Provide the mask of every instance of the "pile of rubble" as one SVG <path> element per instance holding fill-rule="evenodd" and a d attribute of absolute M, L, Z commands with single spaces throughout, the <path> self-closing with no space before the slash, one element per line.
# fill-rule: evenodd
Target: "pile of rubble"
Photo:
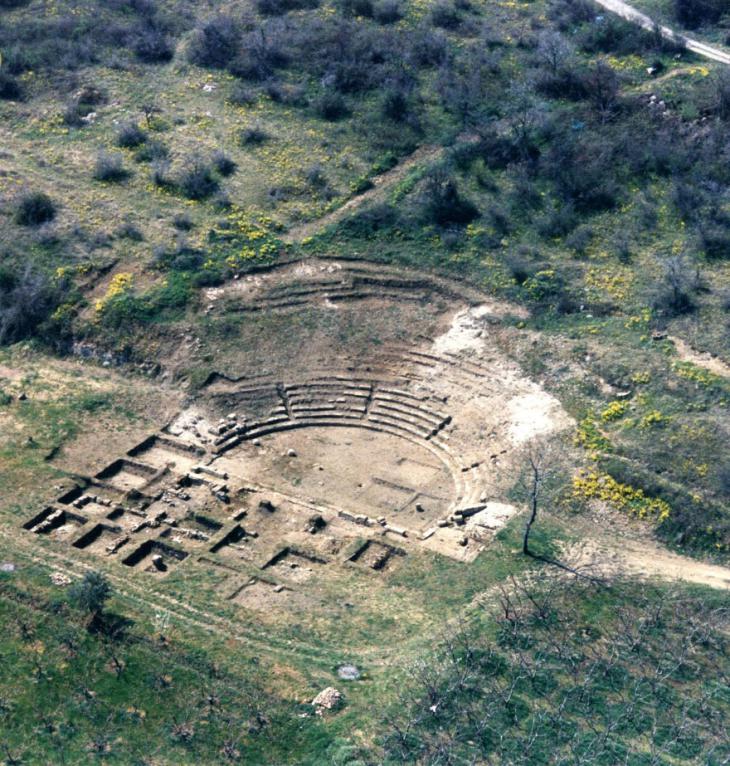
<path fill-rule="evenodd" d="M 333 687 L 328 687 L 323 690 L 313 699 L 311 704 L 316 708 L 316 713 L 321 716 L 325 710 L 333 710 L 340 706 L 343 700 L 343 694 Z"/>

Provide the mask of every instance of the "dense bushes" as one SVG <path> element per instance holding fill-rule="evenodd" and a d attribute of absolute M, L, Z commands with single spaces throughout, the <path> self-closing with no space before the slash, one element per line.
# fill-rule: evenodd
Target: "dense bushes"
<path fill-rule="evenodd" d="M 445 29 L 454 29 L 461 23 L 461 17 L 458 11 L 454 5 L 446 0 L 441 0 L 432 6 L 431 15 L 431 20 L 434 25 Z"/>
<path fill-rule="evenodd" d="M 7 100 L 19 100 L 22 98 L 23 92 L 20 82 L 16 78 L 9 74 L 0 70 L 0 99 Z"/>
<path fill-rule="evenodd" d="M 730 11 L 726 0 L 674 0 L 674 12 L 677 19 L 682 25 L 690 29 L 694 29 L 705 24 L 714 24 L 718 22 L 722 16 Z"/>
<path fill-rule="evenodd" d="M 12 270 L 6 267 L 0 267 L 0 345 L 15 342 L 31 335 L 42 322 L 46 320 L 50 313 L 55 307 L 58 297 L 55 289 L 44 275 L 29 264 L 17 270 Z"/>
<path fill-rule="evenodd" d="M 62 69 L 76 69 L 82 66 L 118 59 L 127 50 L 144 63 L 157 63 L 170 60 L 173 56 L 175 39 L 190 23 L 185 12 L 173 13 L 159 10 L 154 2 L 107 2 L 98 4 L 94 13 L 63 13 L 26 15 L 10 24 L 0 26 L 0 48 L 3 52 L 3 68 L 10 74 L 18 74 L 24 71 L 51 68 L 55 71 Z"/>
<path fill-rule="evenodd" d="M 349 114 L 347 103 L 341 94 L 331 91 L 325 91 L 313 101 L 313 107 L 316 113 L 324 119 L 331 121 L 335 121 L 343 118 Z"/>
<path fill-rule="evenodd" d="M 147 139 L 147 135 L 137 123 L 133 122 L 126 122 L 117 133 L 116 142 L 119 147 L 126 148 L 135 148 L 144 143 Z"/>
<path fill-rule="evenodd" d="M 97 156 L 93 176 L 95 180 L 110 183 L 117 183 L 123 181 L 129 176 L 129 172 L 124 168 L 122 154 L 102 151 Z"/>
<path fill-rule="evenodd" d="M 263 15 L 270 15 L 275 16 L 282 15 L 290 11 L 316 8 L 319 4 L 318 0 L 256 0 L 256 9 Z"/>
<path fill-rule="evenodd" d="M 131 46 L 138 58 L 145 63 L 156 64 L 170 61 L 174 54 L 174 40 L 165 29 L 155 24 L 143 23 L 133 31 Z"/>
<path fill-rule="evenodd" d="M 215 193 L 219 188 L 219 182 L 215 176 L 212 165 L 199 156 L 195 156 L 189 160 L 187 164 L 180 174 L 177 184 L 181 192 L 186 198 L 197 201 L 205 199 Z"/>
<path fill-rule="evenodd" d="M 269 139 L 268 133 L 259 124 L 252 124 L 241 131 L 239 138 L 239 140 L 242 146 L 254 146 L 259 145 L 265 142 Z"/>
<path fill-rule="evenodd" d="M 462 196 L 459 192 L 454 180 L 447 171 L 441 168 L 436 168 L 427 176 L 423 197 L 423 208 L 425 217 L 428 222 L 443 226 L 454 224 L 466 224 L 478 217 L 479 212 L 472 202 Z"/>
<path fill-rule="evenodd" d="M 37 226 L 55 219 L 56 209 L 54 202 L 47 194 L 40 192 L 32 192 L 22 196 L 18 204 L 15 215 L 15 220 L 19 225 L 28 226 Z"/>
<path fill-rule="evenodd" d="M 487 763 L 523 766 L 590 763 L 596 765 L 668 763 L 710 763 L 727 750 L 722 725 L 727 703 L 716 677 L 724 678 L 727 671 L 727 611 L 723 599 L 620 581 L 603 588 L 587 579 L 538 577 L 528 581 L 512 581 L 477 623 L 445 638 L 433 653 L 412 664 L 412 672 L 393 708 L 384 738 L 385 760 L 388 764 Z"/>
<path fill-rule="evenodd" d="M 226 177 L 231 175 L 237 170 L 237 164 L 228 154 L 221 150 L 217 150 L 213 154 L 211 159 L 213 164 L 222 177 Z"/>
<path fill-rule="evenodd" d="M 239 52 L 242 39 L 242 31 L 238 22 L 230 16 L 221 14 L 208 19 L 198 26 L 195 30 L 188 51 L 188 56 L 191 62 L 201 66 L 217 68 L 223 68 L 232 62 Z"/>

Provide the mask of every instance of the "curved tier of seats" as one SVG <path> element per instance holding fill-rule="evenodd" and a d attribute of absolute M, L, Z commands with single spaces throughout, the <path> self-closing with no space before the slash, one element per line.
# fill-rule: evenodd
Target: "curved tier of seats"
<path fill-rule="evenodd" d="M 236 310 L 245 313 L 297 308 L 315 300 L 343 301 L 373 298 L 389 298 L 418 301 L 428 298 L 434 287 L 433 283 L 427 279 L 418 277 L 410 278 L 382 273 L 361 271 L 356 269 L 346 269 L 328 278 L 307 279 L 289 284 L 272 286 L 257 292 L 253 300 L 237 303 Z"/>
<path fill-rule="evenodd" d="M 457 504 L 462 504 L 475 493 L 468 490 L 468 476 L 449 448 L 447 427 L 451 420 L 449 415 L 433 407 L 429 397 L 404 390 L 392 382 L 338 374 L 290 384 L 271 382 L 265 385 L 245 386 L 237 391 L 225 393 L 228 402 L 232 395 L 245 411 L 245 404 L 252 405 L 251 409 L 259 409 L 263 401 L 270 405 L 265 414 L 247 418 L 245 431 L 235 434 L 219 451 L 227 451 L 242 442 L 279 432 L 306 427 L 358 427 L 398 436 L 426 448 L 447 465 L 456 485 Z"/>

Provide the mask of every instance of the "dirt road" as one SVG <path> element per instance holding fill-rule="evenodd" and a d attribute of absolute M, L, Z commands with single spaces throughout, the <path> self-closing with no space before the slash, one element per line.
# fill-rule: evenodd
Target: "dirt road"
<path fill-rule="evenodd" d="M 716 61 L 730 65 L 730 54 L 701 42 L 684 36 L 665 26 L 658 25 L 661 35 L 669 40 L 683 40 L 686 48 L 700 56 Z M 620 0 L 595 0 L 598 4 L 611 12 L 648 30 L 653 30 L 657 25 L 655 21 L 632 6 Z"/>

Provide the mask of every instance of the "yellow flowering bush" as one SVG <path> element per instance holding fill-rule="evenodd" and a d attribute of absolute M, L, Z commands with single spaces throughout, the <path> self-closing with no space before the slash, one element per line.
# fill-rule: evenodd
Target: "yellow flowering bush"
<path fill-rule="evenodd" d="M 648 371 L 641 371 L 635 373 L 631 375 L 631 381 L 636 385 L 641 385 L 648 384 L 651 379 L 651 373 Z"/>
<path fill-rule="evenodd" d="M 669 418 L 658 410 L 652 410 L 644 415 L 639 422 L 639 428 L 643 429 L 647 429 L 657 425 L 664 425 Z"/>
<path fill-rule="evenodd" d="M 606 295 L 617 301 L 624 301 L 628 296 L 632 280 L 632 275 L 628 270 L 612 269 L 604 265 L 589 268 L 585 276 L 585 283 L 589 297 L 600 299 Z"/>
<path fill-rule="evenodd" d="M 590 451 L 592 459 L 597 459 L 600 452 L 607 452 L 611 450 L 611 445 L 609 441 L 600 430 L 595 418 L 591 416 L 586 416 L 578 425 L 574 441 L 577 446 L 581 446 Z"/>
<path fill-rule="evenodd" d="M 652 316 L 651 308 L 643 308 L 639 314 L 631 315 L 623 326 L 627 329 L 644 328 L 650 323 Z"/>
<path fill-rule="evenodd" d="M 706 387 L 710 387 L 718 384 L 722 382 L 720 376 L 693 364 L 689 362 L 674 362 L 673 369 L 678 376 L 696 383 L 701 386 Z"/>
<path fill-rule="evenodd" d="M 111 280 L 104 297 L 96 301 L 95 308 L 97 313 L 102 313 L 109 302 L 128 293 L 133 286 L 134 281 L 133 274 L 126 272 L 118 272 Z"/>
<path fill-rule="evenodd" d="M 583 501 L 595 499 L 606 502 L 616 509 L 628 512 L 640 518 L 653 517 L 662 522 L 670 516 L 671 508 L 663 499 L 647 497 L 642 490 L 619 482 L 609 474 L 591 470 L 579 472 L 572 480 L 572 494 L 575 499 Z"/>
<path fill-rule="evenodd" d="M 625 413 L 627 409 L 627 403 L 623 401 L 612 401 L 601 413 L 601 420 L 604 422 L 608 422 L 616 420 L 622 417 Z"/>

